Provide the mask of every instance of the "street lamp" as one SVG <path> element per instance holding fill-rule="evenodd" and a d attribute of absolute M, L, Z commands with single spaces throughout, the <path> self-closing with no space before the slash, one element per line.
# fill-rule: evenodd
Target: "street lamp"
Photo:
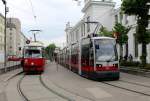
<path fill-rule="evenodd" d="M 7 38 L 6 33 L 6 26 L 7 28 L 6 23 L 7 23 L 6 20 L 7 20 L 6 17 L 8 11 L 8 7 L 6 6 L 7 4 L 6 0 L 2 0 L 2 1 L 5 6 L 5 22 L 4 35 L 4 55 L 5 53 L 4 59 L 4 63 L 5 73 L 7 69 L 6 70 L 7 66 L 7 54 L 6 50 L 7 46 L 6 43 L 7 45 L 6 40 L 6 36 Z"/>

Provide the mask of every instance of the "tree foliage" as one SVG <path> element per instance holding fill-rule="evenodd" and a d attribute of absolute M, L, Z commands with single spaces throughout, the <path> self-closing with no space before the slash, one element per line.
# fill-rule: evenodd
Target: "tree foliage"
<path fill-rule="evenodd" d="M 136 34 L 137 38 L 139 43 L 142 43 L 142 58 L 141 56 L 142 64 L 144 65 L 146 64 L 146 60 L 147 52 L 146 46 L 149 42 L 149 38 L 150 38 L 148 33 L 147 32 L 146 28 L 147 28 L 149 23 L 150 15 L 148 15 L 150 7 L 148 4 L 149 2 L 150 4 L 150 0 L 122 0 L 122 4 L 121 7 L 122 11 L 125 11 L 123 12 L 129 15 L 136 15 L 137 17 L 137 25 L 138 23 Z"/>
<path fill-rule="evenodd" d="M 100 29 L 99 35 L 102 36 L 113 37 L 112 32 L 113 31 L 108 31 L 107 28 L 102 26 Z"/>
<path fill-rule="evenodd" d="M 128 27 L 123 26 L 121 23 L 116 23 L 113 29 L 113 32 L 117 34 L 117 43 L 121 45 L 122 47 L 122 45 L 127 43 L 128 41 L 128 35 L 127 35 L 131 28 L 131 27 L 128 26 Z"/>
<path fill-rule="evenodd" d="M 122 60 L 123 54 L 123 44 L 126 44 L 128 41 L 128 35 L 127 35 L 131 28 L 132 27 L 126 27 L 124 26 L 120 23 L 116 23 L 113 29 L 113 33 L 115 33 L 117 37 L 117 42 L 120 46 L 120 60 Z M 127 54 L 126 53 L 126 55 L 127 55 Z"/>
<path fill-rule="evenodd" d="M 48 59 L 52 60 L 53 56 L 56 46 L 54 43 L 53 44 L 49 44 L 45 49 L 47 58 L 50 58 Z"/>

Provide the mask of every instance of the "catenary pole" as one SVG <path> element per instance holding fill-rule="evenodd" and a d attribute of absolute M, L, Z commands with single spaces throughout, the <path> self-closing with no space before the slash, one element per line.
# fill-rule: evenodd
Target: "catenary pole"
<path fill-rule="evenodd" d="M 5 20 L 4 25 L 5 23 L 4 27 L 5 25 L 4 30 L 4 63 L 5 73 L 7 69 L 7 42 L 6 37 L 7 39 L 6 33 L 6 29 L 7 25 L 5 24 L 7 24 L 6 19 L 7 21 L 7 13 L 8 11 L 7 4 L 6 0 L 2 0 L 3 3 L 5 7 L 5 15 L 4 22 Z"/>

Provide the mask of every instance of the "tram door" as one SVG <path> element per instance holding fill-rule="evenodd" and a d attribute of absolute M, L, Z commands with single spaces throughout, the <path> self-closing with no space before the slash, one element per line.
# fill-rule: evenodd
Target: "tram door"
<path fill-rule="evenodd" d="M 89 71 L 92 70 L 94 70 L 94 53 L 93 48 L 94 47 L 90 46 L 89 57 Z"/>
<path fill-rule="evenodd" d="M 82 52 L 81 57 L 81 65 L 82 75 L 84 76 L 88 76 L 89 72 L 90 62 L 90 44 L 88 39 L 86 39 L 82 41 L 82 47 L 81 45 L 82 49 L 81 47 L 82 51 L 80 52 Z"/>

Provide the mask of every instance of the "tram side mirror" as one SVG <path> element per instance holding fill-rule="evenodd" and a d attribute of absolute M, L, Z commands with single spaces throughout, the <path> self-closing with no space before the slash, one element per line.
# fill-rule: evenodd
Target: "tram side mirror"
<path fill-rule="evenodd" d="M 99 49 L 99 45 L 95 45 L 95 48 L 98 49 Z"/>

